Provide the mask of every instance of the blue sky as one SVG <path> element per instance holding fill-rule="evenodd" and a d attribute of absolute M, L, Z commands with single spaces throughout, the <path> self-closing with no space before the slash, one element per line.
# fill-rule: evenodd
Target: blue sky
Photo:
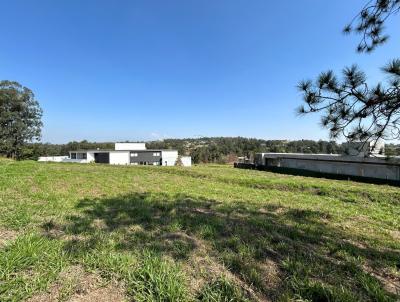
<path fill-rule="evenodd" d="M 356 62 L 367 72 L 371 82 L 383 79 L 379 67 L 400 54 L 400 16 L 394 17 L 388 25 L 391 41 L 370 55 L 359 55 L 354 52 L 359 37 L 341 35 L 341 29 L 360 9 L 367 0 L 303 0 L 299 1 L 237 0 L 216 1 L 204 0 L 83 1 L 77 0 L 49 1 L 1 1 L 2 15 L 0 22 L 2 30 L 0 53 L 0 79 L 15 80 L 33 90 L 44 111 L 43 141 L 57 143 L 85 139 L 93 141 L 148 140 L 166 137 L 226 136 L 241 136 L 271 139 L 328 139 L 327 131 L 320 128 L 318 116 L 297 117 L 294 110 L 302 101 L 295 87 L 300 79 L 313 78 L 320 72 L 330 68 L 339 71 L 345 66 Z"/>

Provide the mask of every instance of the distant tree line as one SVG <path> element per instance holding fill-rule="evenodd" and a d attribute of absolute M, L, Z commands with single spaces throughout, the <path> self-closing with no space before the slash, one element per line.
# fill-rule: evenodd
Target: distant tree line
<path fill-rule="evenodd" d="M 210 138 L 182 139 L 169 139 L 147 143 L 149 148 L 173 148 L 178 150 L 180 154 L 190 155 L 194 163 L 224 163 L 236 161 L 238 156 L 244 156 L 249 158 L 253 158 L 255 153 L 261 152 L 304 153 L 342 153 L 342 146 L 334 142 L 306 140 L 291 141 L 283 140 L 267 140 L 238 137 L 212 137 Z"/>
<path fill-rule="evenodd" d="M 267 140 L 238 137 L 204 137 L 206 138 L 184 139 L 166 139 L 162 141 L 153 141 L 145 143 L 148 149 L 174 149 L 178 150 L 180 154 L 191 156 L 194 163 L 229 163 L 235 161 L 240 156 L 244 156 L 249 158 L 253 158 L 255 153 L 260 152 L 304 153 L 331 154 L 344 152 L 344 148 L 341 144 L 331 141 L 295 140 L 297 141 L 277 140 Z M 90 142 L 84 140 L 79 142 L 74 141 L 66 144 L 32 143 L 23 146 L 21 152 L 21 159 L 30 159 L 35 160 L 40 156 L 49 156 L 68 155 L 68 151 L 84 149 L 114 149 L 114 142 Z M 386 144 L 386 154 L 393 156 L 400 155 L 400 145 L 390 144 Z"/>

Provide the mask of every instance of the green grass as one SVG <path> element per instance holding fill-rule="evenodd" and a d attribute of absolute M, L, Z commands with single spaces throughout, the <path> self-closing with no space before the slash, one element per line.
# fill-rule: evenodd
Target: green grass
<path fill-rule="evenodd" d="M 171 167 L 122 167 L 92 164 L 88 165 L 23 162 L 0 160 L 0 232 L 11 232 L 17 235 L 0 245 L 0 301 L 23 301 L 47 290 L 59 279 L 62 271 L 77 265 L 104 278 L 118 282 L 131 301 L 397 301 L 396 288 L 400 283 L 400 189 L 396 187 L 312 178 L 299 177 L 213 165 L 195 166 L 191 168 Z"/>

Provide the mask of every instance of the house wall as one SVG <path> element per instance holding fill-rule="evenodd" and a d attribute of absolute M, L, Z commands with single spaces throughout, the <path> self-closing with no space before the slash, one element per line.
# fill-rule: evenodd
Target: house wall
<path fill-rule="evenodd" d="M 161 159 L 161 151 L 146 150 L 144 151 L 130 151 L 130 163 L 133 164 L 139 164 L 141 161 L 142 163 L 146 162 L 149 164 L 157 163 L 159 164 Z M 158 156 L 154 156 L 154 153 L 159 153 L 160 155 Z M 137 156 L 132 156 L 133 152 L 137 154 Z"/>
<path fill-rule="evenodd" d="M 109 152 L 110 158 L 110 164 L 119 165 L 126 165 L 130 163 L 129 158 L 129 151 L 121 151 L 115 152 L 111 151 Z"/>
<path fill-rule="evenodd" d="M 68 158 L 64 160 L 61 162 L 68 163 L 87 163 L 87 160 L 85 159 L 72 159 Z"/>
<path fill-rule="evenodd" d="M 38 160 L 40 162 L 62 162 L 67 159 L 68 159 L 68 156 L 50 156 L 46 157 L 39 157 Z"/>
<path fill-rule="evenodd" d="M 190 167 L 192 164 L 191 157 L 189 156 L 181 156 L 181 161 L 183 166 L 188 167 Z"/>
<path fill-rule="evenodd" d="M 87 163 L 90 163 L 95 161 L 94 152 L 87 152 Z"/>
<path fill-rule="evenodd" d="M 88 161 L 85 159 L 71 159 L 67 156 L 54 156 L 52 157 L 39 157 L 38 160 L 40 162 L 54 162 L 71 163 L 85 163 Z"/>
<path fill-rule="evenodd" d="M 162 165 L 165 166 L 174 166 L 178 157 L 178 151 L 174 150 L 163 150 L 162 153 Z"/>
<path fill-rule="evenodd" d="M 84 154 L 88 154 L 87 152 L 77 151 L 70 151 L 69 154 L 69 158 L 68 158 L 62 161 L 64 162 L 68 162 L 81 163 L 87 163 L 91 161 L 88 161 L 88 156 L 85 160 L 83 157 Z M 73 153 L 77 154 L 76 155 L 76 158 L 73 159 L 71 155 Z"/>

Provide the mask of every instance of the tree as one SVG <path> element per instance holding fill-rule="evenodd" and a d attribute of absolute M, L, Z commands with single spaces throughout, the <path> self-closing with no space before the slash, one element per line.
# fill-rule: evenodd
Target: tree
<path fill-rule="evenodd" d="M 25 144 L 39 139 L 41 135 L 41 130 L 42 124 L 41 119 L 42 115 L 42 111 L 32 91 L 16 82 L 6 81 L 0 81 L 0 153 L 4 154 L 8 157 L 19 159 L 21 159 L 22 149 Z"/>
<path fill-rule="evenodd" d="M 178 156 L 178 157 L 175 163 L 175 166 L 181 166 L 179 167 L 183 166 L 182 159 L 181 161 L 181 156 Z"/>
<path fill-rule="evenodd" d="M 400 11 L 400 0 L 370 0 L 353 19 L 350 24 L 346 25 L 343 31 L 346 34 L 353 33 L 361 35 L 362 37 L 357 47 L 357 52 L 371 52 L 378 46 L 383 44 L 389 39 L 388 35 L 384 34 L 384 24 L 389 17 L 396 14 Z"/>
<path fill-rule="evenodd" d="M 297 109 L 299 114 L 322 112 L 321 125 L 329 129 L 331 138 L 336 139 L 342 135 L 350 141 L 362 141 L 373 140 L 373 149 L 379 139 L 400 139 L 400 59 L 394 59 L 381 69 L 388 77 L 386 85 L 379 83 L 375 85 L 368 85 L 366 75 L 355 65 L 344 68 L 340 81 L 333 71 L 322 72 L 314 82 L 310 80 L 301 81 L 297 86 L 303 95 L 304 104 Z M 358 52 L 371 52 L 379 45 L 383 44 L 389 37 L 383 33 L 385 21 L 391 16 L 399 12 L 400 8 L 400 0 L 370 0 L 344 30 L 345 34 L 354 32 L 362 35 L 362 39 L 357 48 Z"/>
<path fill-rule="evenodd" d="M 303 94 L 305 104 L 298 109 L 300 114 L 315 112 L 323 112 L 321 123 L 323 126 L 329 129 L 331 138 L 335 139 L 342 135 L 351 141 L 357 140 L 364 141 L 372 139 L 376 141 L 381 138 L 388 139 L 396 139 L 400 138 L 400 60 L 394 60 L 383 68 L 384 72 L 391 77 L 386 87 L 380 83 L 370 88 L 367 83 L 365 74 L 355 65 L 343 69 L 343 78 L 339 81 L 332 71 L 322 72 L 314 83 L 310 80 L 300 82 L 298 87 Z"/>

